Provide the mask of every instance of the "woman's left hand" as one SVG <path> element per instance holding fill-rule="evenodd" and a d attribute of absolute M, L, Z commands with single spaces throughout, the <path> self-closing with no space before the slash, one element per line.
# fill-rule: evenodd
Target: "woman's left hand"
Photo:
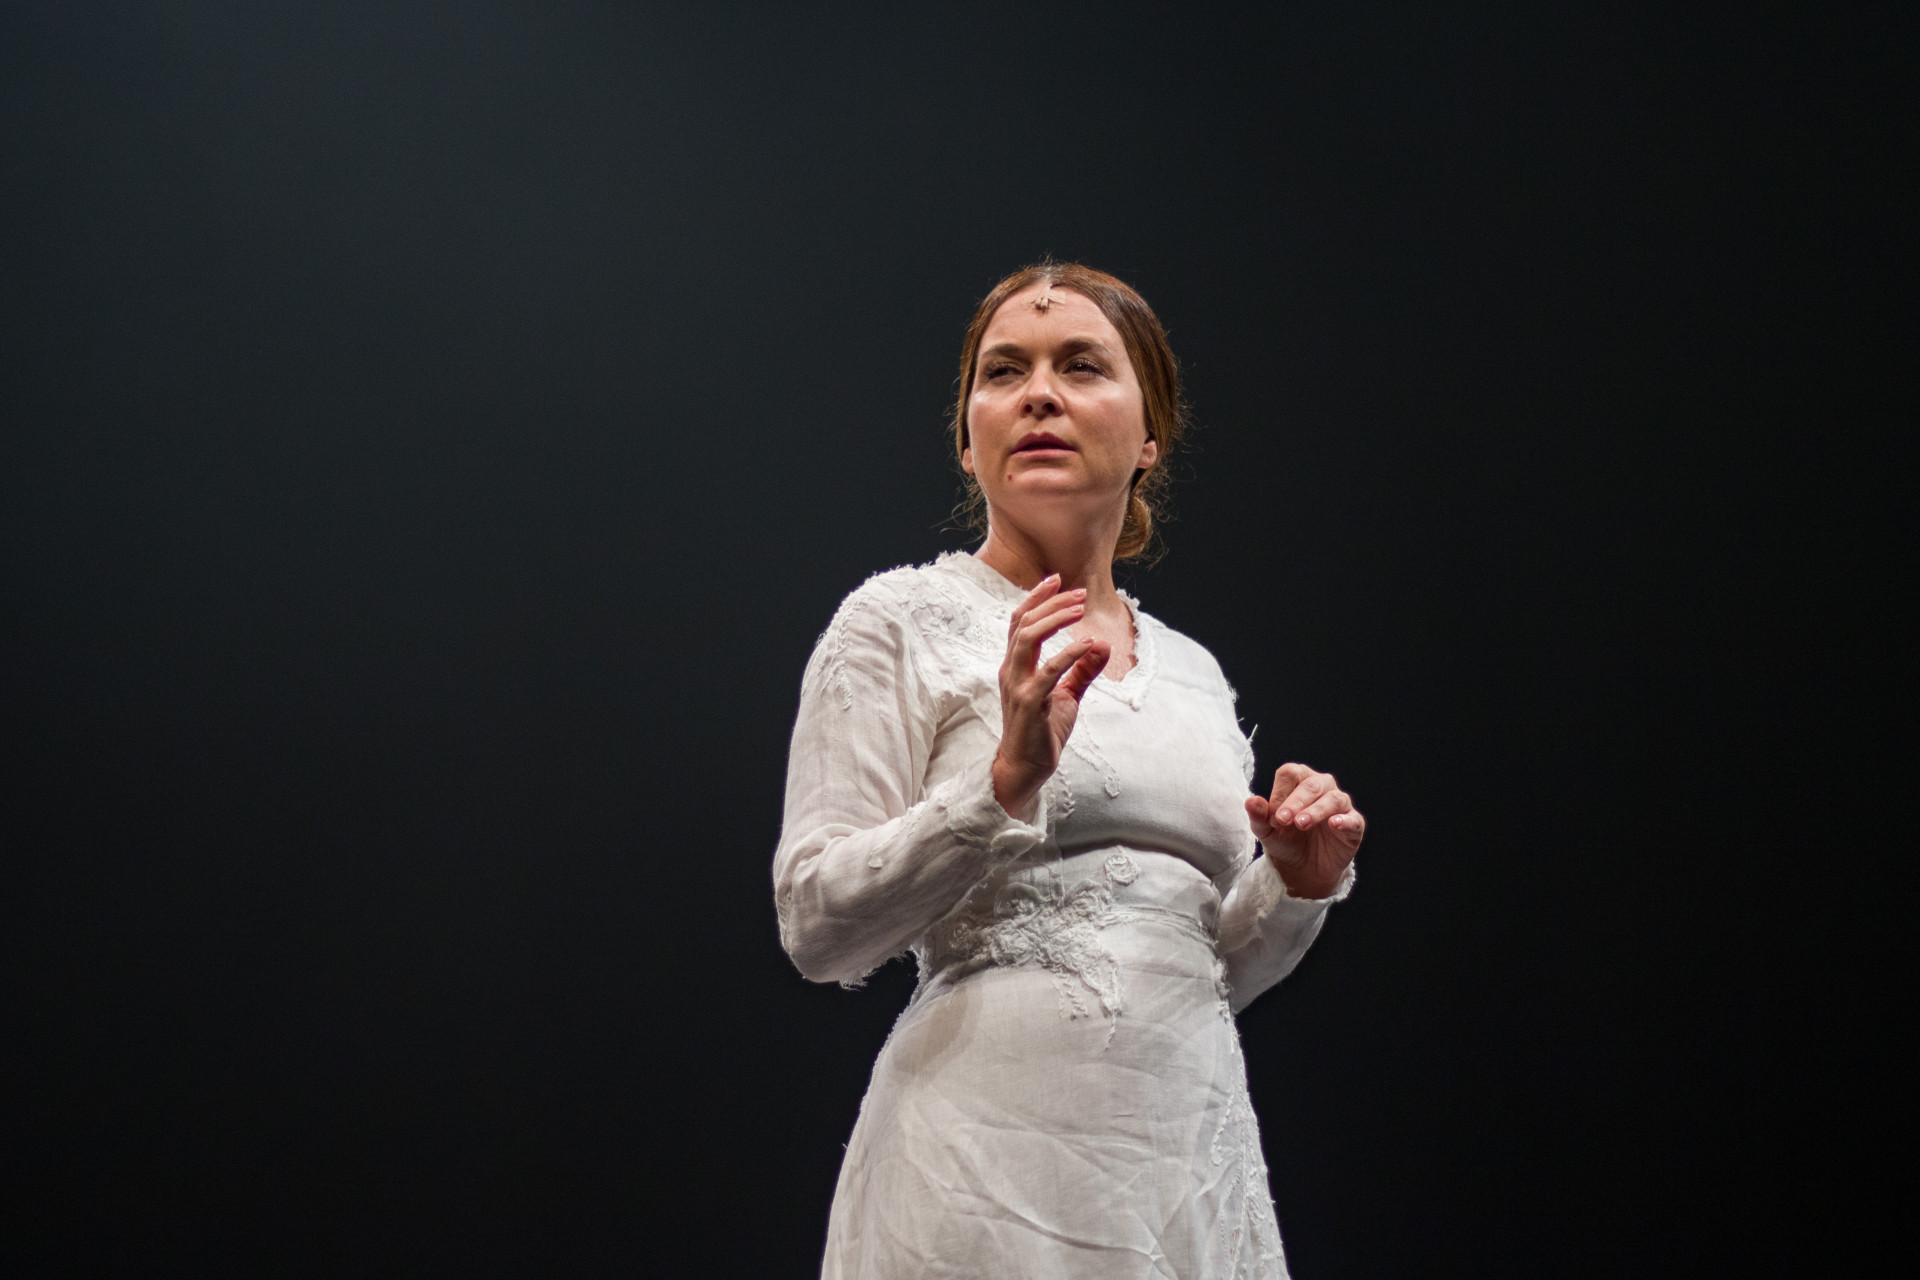
<path fill-rule="evenodd" d="M 1277 770 L 1270 800 L 1251 795 L 1246 802 L 1250 826 L 1292 897 L 1318 899 L 1333 893 L 1357 852 L 1365 832 L 1365 820 L 1331 774 L 1320 773 L 1303 764 L 1289 763 Z"/>

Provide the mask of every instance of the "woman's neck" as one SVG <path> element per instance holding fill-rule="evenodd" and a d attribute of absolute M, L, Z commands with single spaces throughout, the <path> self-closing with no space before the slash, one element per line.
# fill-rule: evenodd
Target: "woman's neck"
<path fill-rule="evenodd" d="M 1061 577 L 1061 590 L 1086 589 L 1089 613 L 1105 612 L 1102 606 L 1119 600 L 1112 576 L 1113 547 L 1111 540 L 1077 542 L 1070 544 L 1043 543 L 1019 530 L 1004 528 L 998 522 L 991 526 L 986 541 L 974 555 L 1025 591 L 1033 589 L 1043 578 L 1056 573 Z"/>
<path fill-rule="evenodd" d="M 1119 531 L 1118 518 L 1104 536 L 1086 537 L 1078 531 L 1065 538 L 1038 538 L 1007 520 L 991 520 L 987 539 L 975 555 L 984 563 L 1027 592 L 1050 574 L 1060 574 L 1062 590 L 1084 589 L 1086 612 L 1073 631 L 1078 638 L 1106 640 L 1111 652 L 1101 678 L 1118 681 L 1132 669 L 1135 659 L 1135 628 L 1131 609 L 1119 596 L 1112 578 L 1113 555 Z"/>

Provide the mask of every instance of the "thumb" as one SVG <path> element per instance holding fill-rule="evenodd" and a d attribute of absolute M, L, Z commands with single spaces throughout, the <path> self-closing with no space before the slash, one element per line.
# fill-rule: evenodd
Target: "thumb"
<path fill-rule="evenodd" d="M 1066 672 L 1057 689 L 1065 693 L 1076 703 L 1081 700 L 1111 658 L 1111 648 L 1104 642 L 1096 640 L 1087 652 L 1078 658 Z"/>
<path fill-rule="evenodd" d="M 1272 831 L 1272 807 L 1269 801 L 1257 796 L 1248 796 L 1245 802 L 1245 807 L 1253 833 L 1264 840 Z"/>

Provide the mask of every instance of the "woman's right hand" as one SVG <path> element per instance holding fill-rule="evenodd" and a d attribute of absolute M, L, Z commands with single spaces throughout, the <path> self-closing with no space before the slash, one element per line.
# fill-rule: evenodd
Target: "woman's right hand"
<path fill-rule="evenodd" d="M 1082 618 L 1085 610 L 1085 590 L 1061 592 L 1058 574 L 1045 578 L 1011 614 L 1007 653 L 999 673 L 1002 708 L 1002 739 L 991 766 L 994 797 L 1014 817 L 1031 818 L 1039 790 L 1058 767 L 1060 755 L 1076 721 L 1081 698 L 1106 665 L 1112 652 L 1105 640 L 1077 640 L 1043 664 L 1038 661 L 1043 641 Z"/>

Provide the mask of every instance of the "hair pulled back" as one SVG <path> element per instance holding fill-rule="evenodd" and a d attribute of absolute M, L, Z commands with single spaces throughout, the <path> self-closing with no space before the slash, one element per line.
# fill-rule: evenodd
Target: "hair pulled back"
<path fill-rule="evenodd" d="M 969 445 L 967 416 L 980 344 L 993 317 L 1010 296 L 1041 282 L 1081 294 L 1095 305 L 1119 333 L 1142 390 L 1146 431 L 1159 447 L 1155 465 L 1135 472 L 1115 556 L 1117 562 L 1158 555 L 1157 522 L 1166 519 L 1167 461 L 1189 422 L 1188 411 L 1182 398 L 1178 365 L 1158 317 L 1138 292 L 1115 276 L 1077 263 L 1057 263 L 1048 259 L 1010 274 L 996 284 L 981 301 L 966 332 L 961 353 L 959 387 L 952 418 L 956 461 Z M 987 522 L 986 500 L 976 478 L 963 473 L 964 495 L 957 513 L 971 529 L 984 533 Z"/>

